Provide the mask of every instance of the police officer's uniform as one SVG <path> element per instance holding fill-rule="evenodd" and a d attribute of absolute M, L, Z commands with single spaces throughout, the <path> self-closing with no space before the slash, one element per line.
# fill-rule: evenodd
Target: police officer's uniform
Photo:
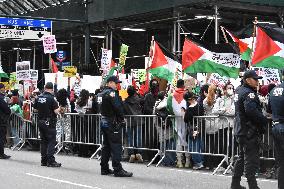
<path fill-rule="evenodd" d="M 245 81 L 247 78 L 262 79 L 252 70 L 245 72 L 243 78 L 244 84 L 236 89 L 235 100 L 236 124 L 234 130 L 234 132 L 239 149 L 239 157 L 235 163 L 233 176 L 232 181 L 231 189 L 241 189 L 245 188 L 240 185 L 241 177 L 244 171 L 249 185 L 249 189 L 258 189 L 258 188 L 255 176 L 256 172 L 259 167 L 259 139 L 261 134 L 263 134 L 267 125 L 267 121 L 266 117 L 262 114 L 262 110 L 259 98 L 256 90 L 249 86 Z"/>
<path fill-rule="evenodd" d="M 11 111 L 8 105 L 5 101 L 5 96 L 4 94 L 0 92 L 0 159 L 10 159 L 8 158 L 12 157 L 5 154 L 4 153 L 4 146 L 6 139 L 6 135 L 7 127 L 9 123 L 9 117 L 11 113 Z M 3 91 L 4 91 L 5 86 L 4 85 L 0 83 L 0 90 Z"/>
<path fill-rule="evenodd" d="M 56 126 L 57 116 L 54 111 L 55 110 L 59 108 L 58 106 L 58 102 L 54 99 L 54 96 L 50 93 L 46 91 L 43 94 L 39 95 L 37 99 L 35 101 L 34 108 L 38 110 L 38 124 L 40 132 L 41 144 L 41 165 L 43 166 L 54 167 L 60 167 L 61 165 L 62 164 L 56 162 L 54 156 L 55 152 L 56 140 Z M 49 82 L 45 85 L 46 90 L 47 89 L 53 89 L 53 84 Z"/>
<path fill-rule="evenodd" d="M 274 140 L 276 152 L 276 159 L 278 163 L 279 168 L 278 169 L 278 188 L 280 189 L 284 189 L 284 83 L 282 83 L 282 84 L 276 87 L 271 91 L 270 96 L 269 103 L 272 112 L 273 126 L 272 132 Z"/>
<path fill-rule="evenodd" d="M 119 177 L 131 177 L 132 173 L 127 172 L 123 169 L 121 164 L 122 150 L 122 127 L 125 123 L 124 120 L 123 105 L 118 93 L 119 92 L 109 87 L 107 87 L 98 95 L 99 103 L 101 103 L 101 113 L 102 117 L 101 122 L 101 128 L 103 136 L 103 144 L 101 162 L 101 174 L 104 175 L 113 174 Z M 111 82 L 120 83 L 117 77 L 112 76 L 107 79 L 107 83 Z M 110 170 L 108 163 L 110 156 L 112 159 L 112 166 L 114 171 Z"/>

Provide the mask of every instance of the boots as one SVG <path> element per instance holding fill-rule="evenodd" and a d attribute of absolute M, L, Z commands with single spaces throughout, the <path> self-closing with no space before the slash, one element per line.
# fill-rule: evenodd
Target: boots
<path fill-rule="evenodd" d="M 191 166 L 190 157 L 186 157 L 186 162 L 184 167 L 186 168 L 190 168 Z"/>
<path fill-rule="evenodd" d="M 255 178 L 253 179 L 248 179 L 248 181 L 249 189 L 260 189 L 257 184 L 257 182 Z"/>
<path fill-rule="evenodd" d="M 143 159 L 141 154 L 136 154 L 136 158 L 138 163 L 143 163 Z"/>
<path fill-rule="evenodd" d="M 233 177 L 232 178 L 231 189 L 246 189 L 246 188 L 240 185 L 241 178 Z"/>
<path fill-rule="evenodd" d="M 114 176 L 117 177 L 132 177 L 133 175 L 133 173 L 125 171 L 126 170 L 122 169 L 118 171 L 114 171 Z"/>
<path fill-rule="evenodd" d="M 135 155 L 131 155 L 129 161 L 129 163 L 134 163 L 136 158 Z"/>
<path fill-rule="evenodd" d="M 109 175 L 114 174 L 114 171 L 108 168 L 109 169 L 102 169 L 101 167 L 101 175 Z"/>
<path fill-rule="evenodd" d="M 48 167 L 61 167 L 61 163 L 58 163 L 55 161 L 50 163 L 48 161 L 47 166 Z"/>
<path fill-rule="evenodd" d="M 183 168 L 183 164 L 181 160 L 181 158 L 178 158 L 177 164 L 176 167 L 181 168 Z"/>

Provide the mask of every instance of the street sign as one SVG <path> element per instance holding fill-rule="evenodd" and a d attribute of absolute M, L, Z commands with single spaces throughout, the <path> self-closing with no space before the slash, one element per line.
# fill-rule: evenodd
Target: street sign
<path fill-rule="evenodd" d="M 40 40 L 43 36 L 47 35 L 51 35 L 52 27 L 52 21 L 42 20 L 27 19 L 11 18 L 5 18 L 1 17 L 0 20 L 0 38 L 11 39 L 23 39 L 36 40 Z"/>

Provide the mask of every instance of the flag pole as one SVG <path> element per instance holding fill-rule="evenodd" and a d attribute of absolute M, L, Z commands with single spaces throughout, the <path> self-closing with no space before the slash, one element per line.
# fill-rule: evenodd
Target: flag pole
<path fill-rule="evenodd" d="M 149 53 L 148 62 L 146 70 L 146 82 L 148 82 L 148 83 L 145 85 L 149 87 L 149 66 L 150 68 L 151 55 L 153 58 L 154 54 L 154 39 L 155 41 L 154 36 L 152 36 L 151 44 Z M 150 88 L 146 89 L 149 90 L 149 89 Z"/>
<path fill-rule="evenodd" d="M 227 44 L 228 42 L 228 40 L 226 34 L 224 30 L 224 27 L 222 26 L 220 26 L 221 30 L 222 30 L 223 36 L 226 42 Z"/>
<path fill-rule="evenodd" d="M 251 69 L 252 63 L 252 57 L 254 49 L 254 44 L 256 33 L 256 25 L 258 21 L 257 22 L 257 17 L 255 17 L 255 19 L 253 23 L 254 24 L 252 37 L 253 37 L 252 41 L 252 45 L 251 58 L 249 62 L 249 69 Z"/>

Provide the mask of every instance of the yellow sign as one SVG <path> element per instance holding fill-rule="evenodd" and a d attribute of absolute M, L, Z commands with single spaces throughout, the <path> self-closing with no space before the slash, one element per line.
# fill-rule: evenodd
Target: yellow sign
<path fill-rule="evenodd" d="M 64 75 L 62 76 L 67 77 L 75 77 L 77 72 L 77 68 L 73 66 L 67 66 L 65 67 L 64 68 Z"/>
<path fill-rule="evenodd" d="M 119 90 L 119 95 L 122 99 L 124 101 L 128 96 L 127 90 Z"/>
<path fill-rule="evenodd" d="M 0 82 L 0 83 L 4 84 L 5 88 L 5 90 L 10 90 L 11 88 L 10 84 L 7 82 Z"/>

